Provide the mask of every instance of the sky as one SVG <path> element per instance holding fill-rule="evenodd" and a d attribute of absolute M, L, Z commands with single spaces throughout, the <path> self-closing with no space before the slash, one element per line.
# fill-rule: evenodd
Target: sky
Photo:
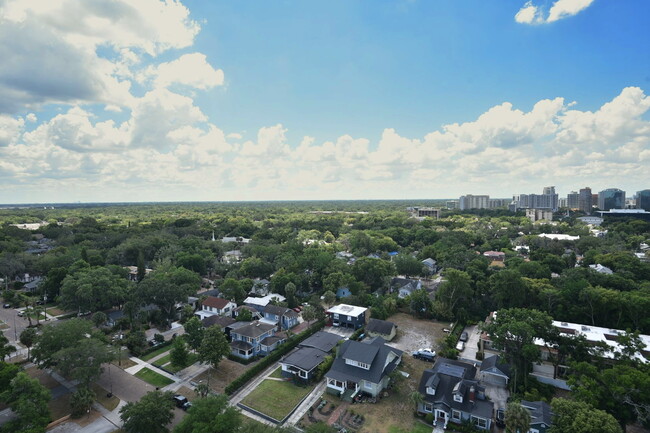
<path fill-rule="evenodd" d="M 646 0 L 437 0 L 255 0 L 225 1 L 121 0 L 0 0 L 0 203 L 382 199 L 421 199 L 456 198 L 467 193 L 500 197 L 541 192 L 544 186 L 554 185 L 561 196 L 589 185 L 595 191 L 617 186 L 629 195 L 650 187 L 650 25 L 650 3 Z"/>

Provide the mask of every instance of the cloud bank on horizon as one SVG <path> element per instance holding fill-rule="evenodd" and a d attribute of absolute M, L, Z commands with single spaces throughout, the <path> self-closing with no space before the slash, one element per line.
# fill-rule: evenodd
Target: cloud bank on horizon
<path fill-rule="evenodd" d="M 322 141 L 308 135 L 294 142 L 287 137 L 291 124 L 250 125 L 258 131 L 250 137 L 243 131 L 227 131 L 197 102 L 206 91 L 219 88 L 227 91 L 228 73 L 211 62 L 216 61 L 193 47 L 202 26 L 181 2 L 152 0 L 79 2 L 71 0 L 0 0 L 0 41 L 15 40 L 16 44 L 0 43 L 0 129 L 0 202 L 323 199 L 419 198 L 451 197 L 466 193 L 490 193 L 499 188 L 513 193 L 536 192 L 543 185 L 616 186 L 635 178 L 648 182 L 650 161 L 650 97 L 638 86 L 621 86 L 620 93 L 593 110 L 580 110 L 575 102 L 559 97 L 539 100 L 528 110 L 500 101 L 472 120 L 431 126 L 430 132 L 418 137 L 406 137 L 392 127 L 384 127 L 378 141 L 341 132 L 337 138 Z M 589 6 L 591 1 L 557 0 L 551 7 L 546 23 L 577 13 Z M 517 13 L 519 22 L 533 23 L 540 16 L 537 7 L 529 3 Z M 592 184 L 607 174 L 607 185 Z M 524 11 L 535 7 L 531 20 Z"/>

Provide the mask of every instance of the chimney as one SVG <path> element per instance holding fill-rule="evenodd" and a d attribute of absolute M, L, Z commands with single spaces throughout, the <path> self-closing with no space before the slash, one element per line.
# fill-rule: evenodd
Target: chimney
<path fill-rule="evenodd" d="M 469 390 L 469 401 L 472 403 L 474 403 L 475 399 L 475 387 L 472 385 Z"/>

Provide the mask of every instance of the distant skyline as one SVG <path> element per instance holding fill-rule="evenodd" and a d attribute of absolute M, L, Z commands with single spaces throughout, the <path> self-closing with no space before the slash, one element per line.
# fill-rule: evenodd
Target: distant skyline
<path fill-rule="evenodd" d="M 561 196 L 589 185 L 594 192 L 619 187 L 630 197 L 650 186 L 650 62 L 648 54 L 650 3 L 644 0 L 552 0 L 512 1 L 336 0 L 307 2 L 110 0 L 0 0 L 0 177 L 0 203 L 63 203 L 86 202 L 404 199 L 441 199 L 476 193 L 504 199 L 520 193 L 541 193 L 542 187 L 553 185 Z"/>

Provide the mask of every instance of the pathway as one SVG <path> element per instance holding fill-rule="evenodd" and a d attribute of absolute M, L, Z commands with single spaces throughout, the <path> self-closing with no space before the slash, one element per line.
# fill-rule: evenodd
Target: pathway
<path fill-rule="evenodd" d="M 231 405 L 235 406 L 239 403 L 250 393 L 261 384 L 261 382 L 265 379 L 271 374 L 280 366 L 277 362 L 258 375 L 240 390 L 231 396 L 230 401 Z"/>
<path fill-rule="evenodd" d="M 179 378 L 174 375 L 170 374 L 151 364 L 136 357 L 129 357 L 130 360 L 136 363 L 136 365 L 130 367 L 124 370 L 126 372 L 130 374 L 135 375 L 136 373 L 144 368 L 148 368 L 153 371 L 175 382 L 179 382 Z"/>
<path fill-rule="evenodd" d="M 305 414 L 311 406 L 318 401 L 325 390 L 327 384 L 325 379 L 317 385 L 295 410 L 287 420 L 285 424 L 296 425 Z"/>

